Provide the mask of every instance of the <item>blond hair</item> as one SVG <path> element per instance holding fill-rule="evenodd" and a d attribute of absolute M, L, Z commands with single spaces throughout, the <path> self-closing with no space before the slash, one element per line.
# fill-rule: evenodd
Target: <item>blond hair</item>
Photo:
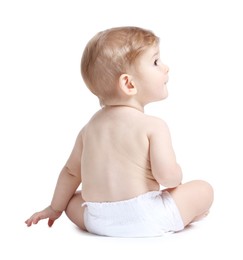
<path fill-rule="evenodd" d="M 116 88 L 120 75 L 127 73 L 128 68 L 134 63 L 138 56 L 142 53 L 149 47 L 154 44 L 158 44 L 159 38 L 151 31 L 136 27 L 118 27 L 105 30 L 98 33 L 88 42 L 84 50 L 81 61 L 81 73 L 85 83 L 92 93 L 93 93 L 99 98 L 101 103 L 106 99 L 114 96 L 116 92 Z"/>

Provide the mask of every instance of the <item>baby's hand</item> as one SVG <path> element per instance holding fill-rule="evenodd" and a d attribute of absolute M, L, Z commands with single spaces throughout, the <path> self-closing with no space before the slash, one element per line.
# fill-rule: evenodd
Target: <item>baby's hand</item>
<path fill-rule="evenodd" d="M 48 207 L 41 211 L 34 214 L 28 219 L 25 222 L 29 228 L 32 224 L 37 224 L 40 220 L 44 219 L 49 218 L 48 222 L 48 226 L 51 227 L 55 221 L 57 219 L 61 216 L 62 212 L 57 211 L 53 210 L 51 206 L 48 206 Z"/>

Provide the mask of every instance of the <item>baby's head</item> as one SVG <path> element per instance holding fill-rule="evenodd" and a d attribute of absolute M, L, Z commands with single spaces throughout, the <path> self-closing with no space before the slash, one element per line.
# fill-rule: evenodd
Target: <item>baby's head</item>
<path fill-rule="evenodd" d="M 100 102 L 104 104 L 106 100 L 112 98 L 116 95 L 117 91 L 116 87 L 120 76 L 128 71 L 132 66 L 140 55 L 151 46 L 159 43 L 159 38 L 151 31 L 136 27 L 118 27 L 116 28 L 112 28 L 98 33 L 88 42 L 84 50 L 81 62 L 81 71 L 84 82 L 93 94 L 94 93 L 100 100 Z"/>

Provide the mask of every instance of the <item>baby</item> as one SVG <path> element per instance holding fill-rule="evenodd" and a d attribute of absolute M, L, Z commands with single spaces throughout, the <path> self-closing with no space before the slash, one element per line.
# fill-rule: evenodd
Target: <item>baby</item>
<path fill-rule="evenodd" d="M 168 127 L 164 121 L 159 118 L 144 114 L 144 107 L 149 103 L 165 99 L 168 95 L 167 86 L 169 69 L 160 58 L 159 39 L 152 31 L 136 27 L 118 27 L 99 32 L 86 44 L 81 61 L 81 71 L 83 79 L 90 91 L 98 97 L 102 107 L 81 130 L 77 137 L 75 144 L 71 153 L 59 176 L 50 206 L 32 215 L 25 223 L 29 226 L 36 224 L 42 219 L 48 219 L 49 227 L 65 212 L 69 219 L 81 229 L 97 235 L 120 237 L 146 237 L 161 236 L 167 232 L 176 232 L 182 230 L 189 224 L 207 215 L 213 201 L 213 190 L 210 184 L 199 179 L 182 184 L 182 171 L 176 160 Z M 82 183 L 82 191 L 77 190 Z"/>

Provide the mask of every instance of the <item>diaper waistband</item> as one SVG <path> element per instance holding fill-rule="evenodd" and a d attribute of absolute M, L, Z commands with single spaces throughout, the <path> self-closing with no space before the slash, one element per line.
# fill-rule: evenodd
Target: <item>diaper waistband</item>
<path fill-rule="evenodd" d="M 146 193 L 140 195 L 130 199 L 118 201 L 111 201 L 105 202 L 107 201 L 101 202 L 86 202 L 82 203 L 82 207 L 87 205 L 88 206 L 99 206 L 108 205 L 110 206 L 120 204 L 128 204 L 128 203 L 137 201 L 147 199 L 153 198 L 158 196 L 161 195 L 162 191 L 161 190 L 159 191 L 150 191 Z"/>

